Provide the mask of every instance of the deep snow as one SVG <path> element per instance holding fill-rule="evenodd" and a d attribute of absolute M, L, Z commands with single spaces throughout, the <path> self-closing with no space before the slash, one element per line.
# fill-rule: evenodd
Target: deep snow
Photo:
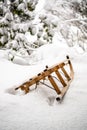
<path fill-rule="evenodd" d="M 80 54 L 76 51 L 80 48 L 69 48 L 65 44 L 59 45 L 61 44 L 49 44 L 51 45 L 47 45 L 43 46 L 37 50 L 35 54 L 36 58 L 41 56 L 41 58 L 38 58 L 37 62 L 33 61 L 34 64 L 30 66 L 24 66 L 15 64 L 10 61 L 7 61 L 4 57 L 4 52 L 0 51 L 2 55 L 0 55 L 0 75 L 1 79 L 0 86 L 0 130 L 24 130 L 28 129 L 35 130 L 66 130 L 86 130 L 87 128 L 87 104 L 86 100 L 87 96 L 87 77 L 86 79 L 87 71 L 87 53 L 84 53 Z M 57 102 L 55 99 L 57 95 L 54 91 L 42 85 L 39 85 L 38 88 L 25 95 L 20 91 L 16 92 L 14 90 L 15 87 L 27 80 L 31 77 L 37 74 L 42 71 L 47 63 L 50 66 L 63 60 L 67 54 L 67 51 L 71 58 L 72 57 L 71 59 L 74 69 L 75 74 L 74 79 L 69 88 L 62 102 Z M 50 51 L 47 55 L 47 50 Z"/>

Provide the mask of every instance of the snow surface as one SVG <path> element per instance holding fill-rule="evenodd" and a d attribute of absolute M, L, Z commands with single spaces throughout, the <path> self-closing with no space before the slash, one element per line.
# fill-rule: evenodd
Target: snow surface
<path fill-rule="evenodd" d="M 10 61 L 7 61 L 6 58 L 5 51 L 0 51 L 0 75 L 1 79 L 0 84 L 0 130 L 31 130 L 82 130 L 86 130 L 87 128 L 87 104 L 86 100 L 87 96 L 87 65 L 87 53 L 80 53 L 76 51 L 79 49 L 78 47 L 70 48 L 65 44 L 58 43 L 56 44 L 45 45 L 38 49 L 35 54 L 36 57 L 32 57 L 37 59 L 37 63 L 35 60 L 33 61 L 34 65 L 28 66 L 24 66 L 15 64 Z M 61 61 L 65 59 L 65 55 L 67 55 L 67 52 L 71 59 L 74 69 L 75 74 L 74 79 L 69 88 L 62 102 L 58 102 L 54 99 L 58 96 L 57 95 L 54 91 L 42 85 L 39 85 L 37 89 L 33 90 L 29 93 L 25 95 L 24 94 L 23 92 L 19 91 L 15 92 L 14 88 L 16 87 L 27 80 L 31 77 L 37 74 L 42 71 L 45 67 L 45 65 L 49 65 L 50 66 Z"/>

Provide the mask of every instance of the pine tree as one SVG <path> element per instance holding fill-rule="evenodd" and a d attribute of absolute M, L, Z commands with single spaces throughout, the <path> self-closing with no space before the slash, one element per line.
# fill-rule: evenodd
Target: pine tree
<path fill-rule="evenodd" d="M 53 37 L 54 31 L 53 31 L 55 27 L 54 26 L 50 19 L 49 15 L 45 15 L 41 14 L 38 19 L 39 19 L 39 23 L 37 24 L 34 22 L 36 14 L 35 13 L 35 9 L 38 2 L 38 0 L 12 0 L 4 1 L 6 0 L 2 1 L 1 2 L 0 6 L 1 5 L 0 9 L 2 13 L 0 15 L 1 19 L 0 20 L 0 46 L 3 47 L 17 51 L 21 53 L 24 52 L 28 55 L 31 54 L 32 50 L 32 49 L 28 47 L 30 47 L 35 48 L 40 46 L 48 42 L 51 43 L 52 43 L 52 39 Z M 28 34 L 32 36 L 36 36 L 36 40 L 31 43 L 26 37 L 26 34 Z M 38 29 L 37 27 L 38 25 Z"/>
<path fill-rule="evenodd" d="M 30 0 L 24 1 L 26 0 L 10 0 L 6 1 L 1 1 L 0 4 L 0 47 L 4 47 L 10 49 L 21 52 L 21 49 L 25 51 L 22 51 L 23 52 L 30 54 L 31 50 L 29 52 L 29 49 L 27 48 L 29 41 L 28 42 L 25 36 L 25 33 L 28 32 L 30 32 L 31 35 L 34 35 L 34 25 L 32 25 L 32 22 L 34 18 L 34 10 L 37 3 L 37 1 L 33 1 L 33 2 Z"/>

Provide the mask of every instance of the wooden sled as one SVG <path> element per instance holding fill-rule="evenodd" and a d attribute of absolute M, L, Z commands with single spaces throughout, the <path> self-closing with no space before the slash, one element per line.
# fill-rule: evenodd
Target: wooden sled
<path fill-rule="evenodd" d="M 33 84 L 37 84 L 35 85 L 37 86 L 39 82 L 47 86 L 48 87 L 49 87 L 55 90 L 58 95 L 59 96 L 55 99 L 59 100 L 62 99 L 69 87 L 72 80 L 73 80 L 74 74 L 74 73 L 71 61 L 70 60 L 69 56 L 66 56 L 66 60 L 62 62 L 59 64 L 53 66 L 49 68 L 50 67 L 46 66 L 46 69 L 42 72 L 37 75 L 38 76 L 33 77 L 26 82 L 19 86 L 20 87 L 15 88 L 15 90 L 21 89 L 21 90 L 25 91 L 26 95 L 30 90 L 30 88 Z M 52 86 L 53 87 L 51 87 L 43 82 L 41 81 L 43 80 L 47 79 L 48 79 Z M 62 87 L 61 89 L 58 85 L 58 82 L 56 83 L 55 79 L 54 78 L 53 74 L 55 74 L 55 78 L 59 80 L 57 81 L 61 81 L 60 82 L 62 86 Z M 68 70 L 65 69 L 68 68 Z M 67 72 L 68 71 L 70 72 Z"/>

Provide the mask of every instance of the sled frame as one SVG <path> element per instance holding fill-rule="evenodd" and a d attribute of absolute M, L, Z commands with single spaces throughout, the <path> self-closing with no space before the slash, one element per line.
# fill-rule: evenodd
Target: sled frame
<path fill-rule="evenodd" d="M 63 98 L 69 87 L 71 82 L 72 82 L 72 81 L 74 77 L 74 73 L 72 64 L 70 60 L 69 56 L 66 56 L 66 60 L 58 64 L 51 67 L 46 66 L 46 69 L 42 72 L 38 74 L 30 79 L 28 80 L 30 81 L 25 82 L 21 85 L 18 87 L 14 89 L 16 90 L 20 89 L 26 92 L 24 93 L 26 94 L 30 91 L 30 87 L 34 84 L 36 84 L 37 87 L 38 85 L 38 83 L 42 80 L 48 79 L 51 84 L 52 85 L 54 90 L 55 90 L 58 95 L 59 96 L 55 99 L 59 100 Z M 62 86 L 62 90 L 59 88 L 58 83 L 56 83 L 52 75 L 52 73 L 55 73 L 56 77 L 61 82 Z M 69 66 L 70 73 L 67 72 L 65 68 L 65 66 L 69 65 L 67 66 Z M 59 70 L 63 71 L 62 72 L 62 74 L 61 74 Z M 64 79 L 66 78 L 66 80 Z M 65 78 L 64 77 L 65 75 Z"/>

